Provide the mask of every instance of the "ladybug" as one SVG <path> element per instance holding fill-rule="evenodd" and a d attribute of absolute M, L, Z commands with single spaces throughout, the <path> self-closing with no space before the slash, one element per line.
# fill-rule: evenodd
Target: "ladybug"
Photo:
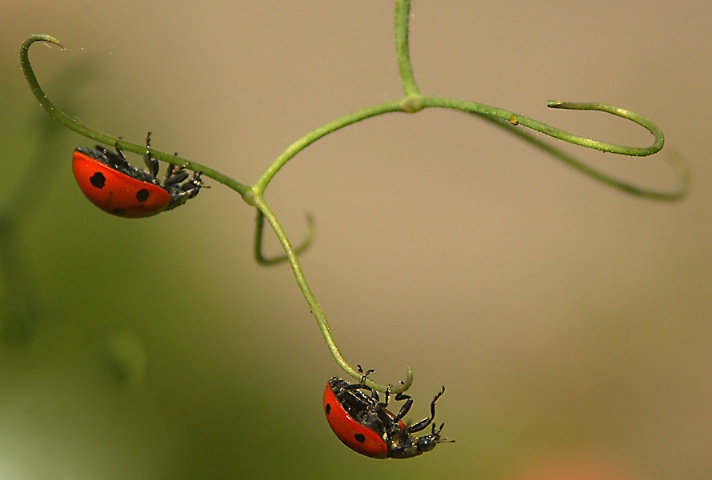
<path fill-rule="evenodd" d="M 149 132 L 146 139 L 146 154 L 143 159 L 149 171 L 135 167 L 128 162 L 122 150 L 115 146 L 116 154 L 100 144 L 94 149 L 80 147 L 75 149 L 73 155 L 73 170 L 74 176 L 82 192 L 92 203 L 107 213 L 126 218 L 135 218 L 148 217 L 178 207 L 197 195 L 203 185 L 199 173 L 194 173 L 191 179 L 185 168 L 169 164 L 163 183 L 158 179 L 159 161 L 151 157 Z"/>
<path fill-rule="evenodd" d="M 327 383 L 323 397 L 323 404 L 328 423 L 339 439 L 352 450 L 371 458 L 395 458 L 402 459 L 414 457 L 433 450 L 438 443 L 452 443 L 440 435 L 444 424 L 437 428 L 433 423 L 431 433 L 420 437 L 415 437 L 411 434 L 424 430 L 434 419 L 436 402 L 444 392 L 444 386 L 435 397 L 430 406 L 430 416 L 414 424 L 408 426 L 401 420 L 411 408 L 413 401 L 411 397 L 400 392 L 394 397 L 398 401 L 405 401 L 397 415 L 387 409 L 390 395 L 390 388 L 386 392 L 385 402 L 380 402 L 378 393 L 365 385 L 366 377 L 374 371 L 370 370 L 364 373 L 359 384 L 352 384 L 333 376 Z"/>

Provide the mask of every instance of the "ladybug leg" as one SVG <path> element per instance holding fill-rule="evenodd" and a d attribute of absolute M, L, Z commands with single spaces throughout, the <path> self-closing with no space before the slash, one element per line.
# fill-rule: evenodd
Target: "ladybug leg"
<path fill-rule="evenodd" d="M 146 138 L 146 153 L 144 156 L 144 162 L 148 170 L 152 176 L 155 181 L 159 170 L 159 161 L 151 157 L 151 144 L 150 140 L 152 132 L 148 131 Z"/>
<path fill-rule="evenodd" d="M 362 388 L 371 391 L 373 390 L 365 384 L 367 378 L 370 374 L 375 373 L 375 370 L 370 369 L 364 372 L 364 371 L 361 365 L 357 365 L 359 373 L 363 374 L 362 375 L 359 383 L 354 384 L 350 384 L 344 387 L 346 389 L 360 389 Z"/>
<path fill-rule="evenodd" d="M 114 145 L 116 152 L 111 151 L 102 145 L 96 145 L 96 149 L 103 154 L 106 158 L 107 164 L 113 168 L 121 170 L 126 170 L 130 169 L 130 166 L 124 155 L 123 151 L 118 147 L 118 143 Z"/>
<path fill-rule="evenodd" d="M 171 163 L 166 172 L 166 176 L 164 181 L 164 185 L 166 186 L 179 184 L 184 181 L 189 177 L 189 173 L 181 167 L 177 167 Z"/>
<path fill-rule="evenodd" d="M 376 372 L 372 368 L 364 372 L 361 365 L 357 365 L 359 371 L 362 375 L 360 382 L 359 387 L 369 391 L 371 391 L 371 398 L 375 401 L 376 405 L 380 403 L 379 395 L 377 391 L 372 389 L 365 384 L 367 377 L 371 374 Z"/>
<path fill-rule="evenodd" d="M 118 141 L 114 144 L 114 148 L 116 152 L 116 154 L 113 153 L 115 152 L 108 152 L 107 149 L 106 149 L 102 147 L 101 149 L 104 153 L 108 155 L 117 156 L 123 160 L 124 161 L 126 161 L 126 157 L 123 151 L 118 145 Z M 117 138 L 122 139 L 122 136 Z M 99 147 L 98 145 L 97 148 Z"/>
<path fill-rule="evenodd" d="M 367 388 L 365 384 L 365 382 L 367 378 L 370 374 L 375 373 L 375 370 L 371 369 L 368 370 L 364 372 L 364 371 L 361 365 L 357 365 L 359 373 L 363 374 L 362 375 L 360 382 L 362 386 Z"/>
<path fill-rule="evenodd" d="M 380 401 L 376 391 L 372 397 L 376 403 L 376 411 L 377 415 L 383 424 L 384 426 L 388 426 L 388 431 L 393 430 L 394 426 L 397 426 L 399 419 L 394 417 L 394 415 L 390 412 L 387 409 L 390 399 L 390 395 L 391 385 L 388 385 L 386 389 L 384 402 L 380 402 Z"/>
<path fill-rule="evenodd" d="M 369 375 L 376 371 L 371 369 L 364 372 L 364 371 L 361 365 L 357 365 L 359 373 L 363 374 L 362 375 L 358 383 L 353 384 L 349 384 L 343 388 L 350 389 L 356 389 L 363 388 L 368 390 L 372 390 L 364 383 Z"/>
<path fill-rule="evenodd" d="M 389 384 L 386 389 L 385 395 L 385 399 L 383 403 L 379 404 L 381 406 L 385 409 L 388 405 L 390 400 L 390 397 L 391 385 Z"/>
<path fill-rule="evenodd" d="M 192 182 L 196 187 L 193 194 L 191 194 L 191 198 L 195 196 L 201 188 L 210 188 L 210 186 L 203 183 L 202 178 L 202 173 L 198 172 L 198 173 L 194 172 Z"/>
<path fill-rule="evenodd" d="M 170 194 L 172 198 L 172 202 L 166 210 L 172 209 L 184 204 L 190 199 L 196 196 L 204 186 L 200 177 L 200 173 L 194 173 L 191 180 L 185 180 L 189 177 L 189 173 L 182 167 L 169 168 L 170 176 L 164 182 L 164 187 Z M 360 388 L 360 384 L 355 384 L 350 388 Z"/>
<path fill-rule="evenodd" d="M 376 404 L 380 401 L 379 398 L 378 392 L 372 389 L 364 383 L 369 375 L 375 372 L 375 370 L 371 369 L 364 371 L 361 365 L 357 365 L 359 373 L 363 374 L 362 375 L 359 383 L 349 384 L 343 387 L 344 390 L 354 390 L 363 389 L 371 392 L 371 397 L 375 402 Z"/>
<path fill-rule="evenodd" d="M 440 392 L 436 395 L 431 403 L 431 408 L 430 406 L 431 413 L 430 417 L 424 419 L 414 424 L 409 426 L 407 429 L 409 433 L 412 433 L 420 431 L 426 428 L 433 420 L 435 416 L 435 406 L 437 401 L 443 394 L 446 388 L 443 386 Z M 435 426 L 433 423 L 433 433 L 435 433 Z M 445 425 L 443 424 L 440 429 Z M 410 401 L 412 405 L 412 400 L 410 400 Z M 405 404 L 403 408 L 405 408 Z"/>
<path fill-rule="evenodd" d="M 183 170 L 183 168 L 179 167 L 174 164 L 168 164 L 164 179 L 164 185 L 166 186 L 174 184 L 179 183 L 185 179 L 187 175 L 181 177 L 175 178 L 175 174 Z M 178 156 L 178 152 L 175 152 L 174 155 L 176 157 Z"/>
<path fill-rule="evenodd" d="M 193 172 L 192 180 L 186 181 L 190 175 L 184 166 L 177 166 L 174 164 L 169 164 L 165 175 L 164 186 L 168 187 L 172 185 L 179 185 L 180 193 L 187 196 L 186 200 L 196 196 L 201 188 L 209 188 L 201 181 L 201 173 L 197 172 Z M 177 152 L 173 155 L 178 156 Z"/>
<path fill-rule="evenodd" d="M 201 174 L 194 172 L 192 179 L 182 184 L 181 187 L 188 199 L 195 197 L 199 192 L 201 188 L 210 188 L 203 184 L 201 178 Z"/>
<path fill-rule="evenodd" d="M 411 408 L 414 400 L 410 396 L 403 393 L 398 393 L 395 398 L 397 401 L 401 401 L 405 400 L 405 402 L 400 409 L 394 420 L 396 422 L 400 421 L 409 411 Z"/>

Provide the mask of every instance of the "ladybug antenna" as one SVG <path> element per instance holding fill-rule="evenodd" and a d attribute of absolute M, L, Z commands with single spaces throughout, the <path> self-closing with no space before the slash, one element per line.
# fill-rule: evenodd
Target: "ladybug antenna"
<path fill-rule="evenodd" d="M 442 439 L 440 436 L 442 429 L 443 431 L 444 424 L 443 422 L 437 430 L 435 424 L 432 425 L 432 435 L 437 438 L 437 442 L 440 443 L 455 443 L 455 440 L 450 440 L 444 437 Z"/>

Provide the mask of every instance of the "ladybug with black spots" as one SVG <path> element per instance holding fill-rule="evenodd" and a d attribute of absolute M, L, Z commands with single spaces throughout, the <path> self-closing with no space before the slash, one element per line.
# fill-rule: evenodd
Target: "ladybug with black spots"
<path fill-rule="evenodd" d="M 151 157 L 149 132 L 146 139 L 146 153 L 144 160 L 148 170 L 137 168 L 129 163 L 121 149 L 116 146 L 116 153 L 98 144 L 95 149 L 79 147 L 75 149 L 73 155 L 73 172 L 80 189 L 91 202 L 105 212 L 124 218 L 137 218 L 148 217 L 178 207 L 197 195 L 203 185 L 199 173 L 194 173 L 191 179 L 185 168 L 168 165 L 163 183 L 158 179 L 159 163 L 157 159 Z"/>
<path fill-rule="evenodd" d="M 430 416 L 412 425 L 406 425 L 402 420 L 414 403 L 411 397 L 400 392 L 394 397 L 398 401 L 406 400 L 396 415 L 387 409 L 390 395 L 390 389 L 386 391 L 385 402 L 380 402 L 378 393 L 365 385 L 365 380 L 372 371 L 363 372 L 359 365 L 359 369 L 363 374 L 360 383 L 352 384 L 333 376 L 327 383 L 323 397 L 323 404 L 328 423 L 339 439 L 352 450 L 369 457 L 382 459 L 389 458 L 403 459 L 418 456 L 434 449 L 438 443 L 452 443 L 440 435 L 444 424 L 437 428 L 433 422 L 436 402 L 444 392 L 444 386 L 431 403 Z M 432 423 L 431 433 L 418 437 L 411 435 L 423 430 Z"/>

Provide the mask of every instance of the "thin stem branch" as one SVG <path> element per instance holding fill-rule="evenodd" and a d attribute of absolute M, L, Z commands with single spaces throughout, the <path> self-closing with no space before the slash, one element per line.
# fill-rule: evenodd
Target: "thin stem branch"
<path fill-rule="evenodd" d="M 410 59 L 409 36 L 410 4 L 410 0 L 396 0 L 395 28 L 395 37 L 397 58 L 401 80 L 406 97 L 419 96 L 420 92 L 415 79 Z"/>
<path fill-rule="evenodd" d="M 298 285 L 309 306 L 333 358 L 340 367 L 353 378 L 358 379 L 362 378 L 362 373 L 352 367 L 345 359 L 341 353 L 335 341 L 325 314 L 307 281 L 295 251 L 291 244 L 287 235 L 271 209 L 261 195 L 256 194 L 252 197 L 255 205 L 273 229 L 285 252 L 288 261 L 292 269 Z M 413 379 L 413 370 L 408 366 L 405 382 L 393 386 L 377 384 L 369 378 L 365 384 L 376 390 L 385 392 L 388 387 L 392 393 L 397 393 L 405 391 L 411 386 Z"/>
<path fill-rule="evenodd" d="M 286 163 L 307 147 L 321 138 L 345 127 L 372 117 L 388 113 L 399 112 L 403 111 L 402 100 L 395 100 L 362 109 L 339 118 L 320 127 L 310 132 L 306 135 L 289 146 L 266 170 L 253 186 L 254 193 L 262 194 L 270 182 Z"/>

